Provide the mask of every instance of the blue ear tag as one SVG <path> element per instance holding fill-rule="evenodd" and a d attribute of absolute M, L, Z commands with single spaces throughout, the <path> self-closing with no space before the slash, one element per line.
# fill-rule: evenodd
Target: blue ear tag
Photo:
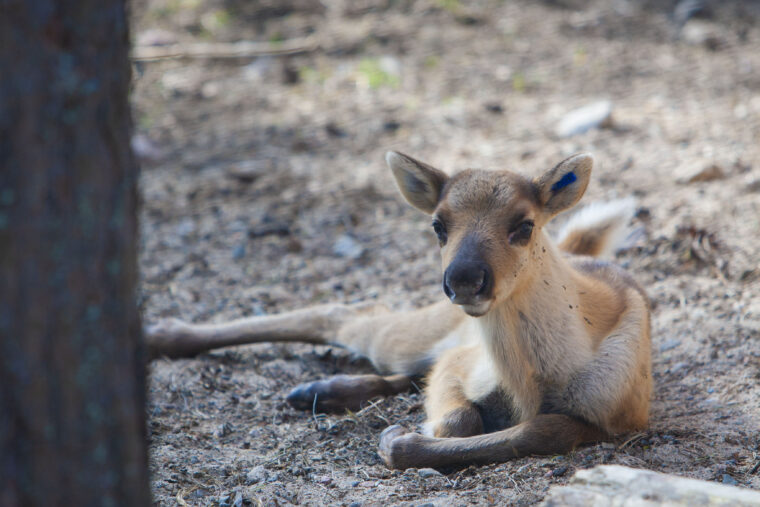
<path fill-rule="evenodd" d="M 571 184 L 577 180 L 577 178 L 574 172 L 567 173 L 551 187 L 552 192 L 556 192 L 561 189 Z"/>

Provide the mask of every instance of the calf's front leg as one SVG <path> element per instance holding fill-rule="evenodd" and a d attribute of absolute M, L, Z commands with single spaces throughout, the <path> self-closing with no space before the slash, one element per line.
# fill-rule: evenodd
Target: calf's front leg
<path fill-rule="evenodd" d="M 534 418 L 507 429 L 493 433 L 461 438 L 433 438 L 410 432 L 398 425 L 390 426 L 380 435 L 379 454 L 389 468 L 399 469 L 494 463 L 534 454 L 539 455 L 547 455 L 567 453 L 580 444 L 604 439 L 605 433 L 592 425 L 562 414 L 540 414 Z"/>

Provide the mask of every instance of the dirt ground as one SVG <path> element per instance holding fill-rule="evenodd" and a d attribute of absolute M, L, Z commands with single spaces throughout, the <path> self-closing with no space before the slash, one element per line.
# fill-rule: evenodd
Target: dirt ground
<path fill-rule="evenodd" d="M 369 372 L 368 363 L 339 349 L 307 345 L 255 345 L 218 351 L 187 360 L 156 360 L 149 367 L 149 424 L 153 494 L 157 505 L 522 505 L 540 502 L 550 486 L 564 483 L 577 470 L 603 463 L 615 463 L 760 489 L 760 51 L 760 2 L 712 2 L 690 19 L 673 2 L 386 0 L 335 1 L 289 0 L 136 0 L 132 5 L 136 43 L 253 40 L 277 47 L 307 37 L 318 45 L 296 55 L 230 59 L 180 59 L 137 63 L 133 97 L 137 150 L 143 158 L 140 304 L 146 324 L 171 316 L 193 321 L 213 321 L 283 311 L 316 303 L 379 300 L 399 310 L 441 299 L 438 249 L 428 219 L 402 202 L 382 159 L 384 151 L 398 148 L 451 172 L 466 167 L 506 168 L 534 176 L 575 151 L 591 151 L 598 162 L 584 202 L 633 195 L 639 200 L 636 221 L 646 235 L 616 258 L 642 283 L 653 301 L 654 399 L 649 430 L 562 456 L 525 458 L 498 465 L 443 470 L 444 474 L 386 470 L 376 452 L 379 433 L 389 424 L 418 425 L 424 417 L 420 392 L 381 400 L 358 412 L 328 416 L 294 410 L 283 399 L 292 386 L 341 372 Z M 566 112 L 601 99 L 612 101 L 612 123 L 572 137 L 559 139 L 554 130 Z M 706 174 L 713 165 L 719 168 L 710 181 L 685 182 L 691 172 Z"/>

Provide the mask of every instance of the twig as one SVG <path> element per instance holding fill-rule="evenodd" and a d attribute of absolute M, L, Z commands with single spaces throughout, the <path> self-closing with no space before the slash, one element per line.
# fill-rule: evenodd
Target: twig
<path fill-rule="evenodd" d="M 146 61 L 183 58 L 215 58 L 219 59 L 232 58 L 240 58 L 264 56 L 290 55 L 317 50 L 319 45 L 314 35 L 302 38 L 286 40 L 278 43 L 243 41 L 228 43 L 217 42 L 207 43 L 176 44 L 161 46 L 133 46 L 131 58 L 136 61 Z"/>
<path fill-rule="evenodd" d="M 312 407 L 312 414 L 316 428 L 319 429 L 319 421 L 317 417 L 316 410 L 318 395 L 319 394 L 315 393 L 314 396 Z"/>
<path fill-rule="evenodd" d="M 643 433 L 637 433 L 630 438 L 618 447 L 617 449 L 620 450 L 624 448 L 628 445 L 644 437 L 646 435 Z"/>
<path fill-rule="evenodd" d="M 365 407 L 360 410 L 355 414 L 357 418 L 366 413 L 377 406 L 382 400 L 383 402 L 383 398 L 380 398 L 375 401 L 370 403 L 369 405 Z"/>
<path fill-rule="evenodd" d="M 188 489 L 184 488 L 180 489 L 177 493 L 175 498 L 177 502 L 180 506 L 187 507 L 188 505 L 184 498 L 185 495 L 191 493 L 197 489 L 197 486 L 193 486 Z"/>

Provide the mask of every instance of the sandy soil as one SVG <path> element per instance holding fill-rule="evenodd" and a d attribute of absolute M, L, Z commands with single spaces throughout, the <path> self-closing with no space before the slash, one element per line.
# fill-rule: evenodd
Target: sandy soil
<path fill-rule="evenodd" d="M 133 98 L 139 150 L 143 157 L 140 304 L 147 324 L 170 315 L 193 321 L 222 321 L 241 316 L 277 312 L 327 301 L 350 302 L 375 299 L 402 310 L 442 298 L 437 248 L 428 219 L 401 201 L 381 156 L 389 148 L 402 150 L 449 171 L 470 167 L 506 168 L 535 175 L 574 151 L 593 151 L 598 162 L 585 202 L 632 194 L 640 201 L 635 225 L 645 227 L 645 237 L 617 257 L 646 288 L 654 303 L 653 325 L 655 390 L 650 430 L 560 456 L 527 458 L 496 465 L 429 472 L 386 470 L 375 451 L 380 431 L 390 423 L 414 426 L 424 419 L 419 392 L 381 400 L 356 413 L 327 416 L 292 410 L 283 399 L 292 386 L 340 372 L 369 372 L 367 362 L 338 349 L 305 345 L 256 345 L 218 351 L 188 360 L 157 360 L 150 365 L 148 410 L 154 497 L 158 505 L 473 505 L 534 504 L 551 485 L 566 482 L 575 470 L 603 463 L 616 463 L 760 489 L 760 128 L 760 5 L 756 2 L 722 2 L 687 21 L 681 30 L 671 2 L 460 1 L 146 0 L 133 2 L 133 35 L 139 43 L 254 40 L 273 43 L 313 35 L 321 47 L 298 55 L 236 59 L 174 60 L 137 64 Z M 612 125 L 559 140 L 554 130 L 565 113 L 602 98 L 613 103 Z M 721 170 L 714 180 L 685 183 L 680 180 L 714 165 Z"/>

